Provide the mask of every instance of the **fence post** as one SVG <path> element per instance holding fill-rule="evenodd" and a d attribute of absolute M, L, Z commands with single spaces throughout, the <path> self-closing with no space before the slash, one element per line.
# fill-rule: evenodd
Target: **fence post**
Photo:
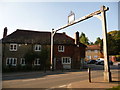
<path fill-rule="evenodd" d="M 91 68 L 88 68 L 89 80 L 90 84 L 91 82 Z"/>

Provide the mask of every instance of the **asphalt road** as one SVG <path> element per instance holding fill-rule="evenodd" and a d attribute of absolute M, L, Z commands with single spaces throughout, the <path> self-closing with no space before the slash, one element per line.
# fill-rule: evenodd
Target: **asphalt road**
<path fill-rule="evenodd" d="M 15 76 L 15 75 L 13 76 L 3 77 L 3 82 L 2 84 L 3 88 L 47 88 L 45 89 L 50 88 L 48 89 L 53 88 L 64 88 L 68 87 L 74 82 L 85 80 L 89 79 L 88 78 L 88 74 L 87 70 L 83 71 L 77 71 L 71 72 L 73 71 L 69 72 L 57 72 L 51 73 L 51 72 L 47 74 L 43 73 L 42 74 L 38 73 L 35 73 L 34 75 L 34 73 L 18 76 L 19 75 Z M 92 78 L 100 77 L 103 76 L 103 69 L 102 71 L 103 67 L 102 67 L 103 66 L 97 66 L 97 68 L 99 67 L 99 68 L 97 71 L 96 69 L 91 72 Z M 112 73 L 119 73 L 115 70 L 116 68 L 113 68 L 114 70 L 111 70 Z M 93 67 L 95 68 L 93 64 L 91 67 L 93 68 Z M 101 67 L 101 69 L 100 71 L 100 67 Z"/>

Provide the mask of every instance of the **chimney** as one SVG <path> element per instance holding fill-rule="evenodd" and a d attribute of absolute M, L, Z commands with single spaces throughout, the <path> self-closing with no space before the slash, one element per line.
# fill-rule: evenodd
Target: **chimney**
<path fill-rule="evenodd" d="M 5 27 L 4 30 L 3 34 L 3 38 L 7 36 L 7 27 Z"/>
<path fill-rule="evenodd" d="M 75 34 L 75 44 L 78 45 L 79 45 L 79 34 L 78 30 Z"/>

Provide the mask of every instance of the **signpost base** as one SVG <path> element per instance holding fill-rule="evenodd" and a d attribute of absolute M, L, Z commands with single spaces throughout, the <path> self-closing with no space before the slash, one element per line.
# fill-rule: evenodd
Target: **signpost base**
<path fill-rule="evenodd" d="M 104 81 L 111 82 L 112 80 L 111 76 L 111 72 L 104 71 Z"/>

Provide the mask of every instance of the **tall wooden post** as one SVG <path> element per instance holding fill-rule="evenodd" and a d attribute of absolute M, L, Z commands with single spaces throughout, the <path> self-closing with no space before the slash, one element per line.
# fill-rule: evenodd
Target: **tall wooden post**
<path fill-rule="evenodd" d="M 108 49 L 107 46 L 108 48 L 107 39 L 107 32 L 106 19 L 106 15 L 105 6 L 102 6 L 101 9 L 101 13 L 102 23 L 103 37 L 103 44 L 104 58 L 104 80 L 110 82 L 111 80 L 111 75 L 109 63 Z"/>

